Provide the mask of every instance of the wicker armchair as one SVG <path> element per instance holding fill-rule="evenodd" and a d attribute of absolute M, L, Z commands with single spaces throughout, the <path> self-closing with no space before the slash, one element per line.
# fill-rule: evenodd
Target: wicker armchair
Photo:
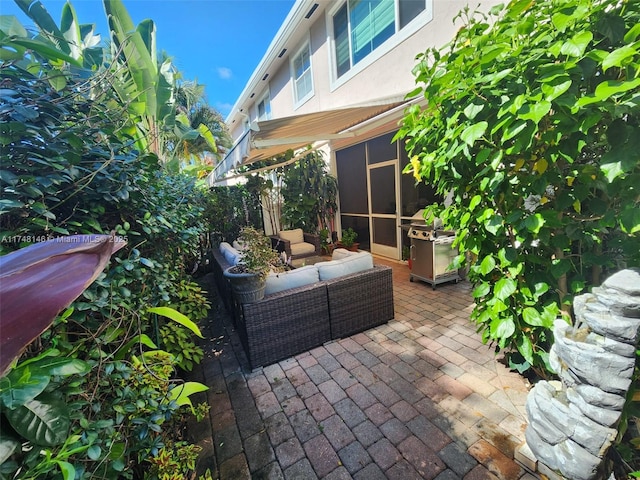
<path fill-rule="evenodd" d="M 291 241 L 280 237 L 279 235 L 271 235 L 272 248 L 280 253 L 285 252 L 288 259 L 295 259 L 321 255 L 321 243 L 319 235 L 307 233 L 303 233 L 304 242 L 313 246 L 313 250 L 309 249 L 309 251 L 305 253 L 298 253 L 292 252 Z"/>

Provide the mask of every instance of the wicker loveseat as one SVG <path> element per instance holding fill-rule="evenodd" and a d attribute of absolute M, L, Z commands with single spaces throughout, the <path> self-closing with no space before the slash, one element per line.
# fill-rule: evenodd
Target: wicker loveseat
<path fill-rule="evenodd" d="M 392 270 L 389 266 L 376 265 L 366 270 L 265 295 L 264 299 L 254 303 L 240 304 L 233 297 L 233 293 L 223 272 L 230 264 L 220 252 L 213 249 L 213 268 L 218 289 L 227 309 L 232 315 L 251 368 L 268 365 L 318 346 L 333 339 L 342 338 L 387 322 L 394 318 Z"/>

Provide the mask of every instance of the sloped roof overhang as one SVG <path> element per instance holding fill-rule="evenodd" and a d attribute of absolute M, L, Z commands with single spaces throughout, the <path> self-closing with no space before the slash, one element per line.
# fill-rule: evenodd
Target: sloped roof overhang
<path fill-rule="evenodd" d="M 241 136 L 231 149 L 209 175 L 208 181 L 211 186 L 226 180 L 230 171 L 240 166 L 245 166 L 263 160 L 272 158 L 289 150 L 295 151 L 318 142 L 323 142 L 358 135 L 358 126 L 376 118 L 402 108 L 406 103 L 403 97 L 395 97 L 370 102 L 366 104 L 292 116 L 271 120 L 259 121 L 253 124 L 251 128 Z M 280 164 L 275 164 L 270 168 L 276 168 Z"/>

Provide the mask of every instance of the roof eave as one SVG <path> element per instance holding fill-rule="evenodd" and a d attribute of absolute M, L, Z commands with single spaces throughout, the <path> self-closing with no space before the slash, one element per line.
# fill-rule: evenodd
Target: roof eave
<path fill-rule="evenodd" d="M 314 3 L 318 3 L 318 0 L 297 0 L 291 9 L 266 51 L 263 57 L 251 76 L 224 122 L 228 125 L 242 116 L 240 110 L 254 91 L 259 89 L 258 86 L 269 69 L 296 30 Z"/>

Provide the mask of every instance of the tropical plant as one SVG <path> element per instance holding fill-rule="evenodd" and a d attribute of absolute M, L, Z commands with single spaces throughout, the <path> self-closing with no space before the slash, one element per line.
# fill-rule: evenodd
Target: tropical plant
<path fill-rule="evenodd" d="M 95 280 L 105 267 L 112 254 L 121 249 L 127 243 L 113 236 L 101 235 L 79 235 L 57 239 L 53 239 L 40 242 L 0 257 L 0 333 L 2 341 L 2 348 L 0 352 L 0 376 L 6 372 L 12 362 L 16 360 L 29 344 L 39 336 L 52 323 L 56 316 L 74 300 Z M 54 285 L 59 288 L 46 288 L 50 285 Z"/>
<path fill-rule="evenodd" d="M 197 302 L 200 295 L 186 283 L 199 259 L 210 222 L 203 214 L 211 212 L 208 195 L 197 187 L 193 178 L 170 174 L 162 168 L 156 155 L 133 150 L 131 118 L 111 86 L 115 70 L 82 71 L 82 63 L 57 48 L 52 36 L 32 37 L 12 18 L 0 22 L 0 82 L 0 137 L 3 159 L 0 174 L 0 253 L 5 254 L 52 237 L 62 243 L 73 234 L 101 235 L 112 231 L 129 244 L 114 256 L 110 266 L 27 349 L 0 384 L 2 475 L 22 478 L 141 478 L 165 443 L 182 440 L 184 414 L 203 411 L 192 403 L 189 396 L 205 387 L 176 378 L 176 357 L 159 346 L 159 325 L 174 324 L 191 335 L 199 334 L 194 322 L 167 306 L 182 303 L 199 314 L 208 307 Z M 40 421 L 22 425 L 23 412 L 34 409 L 41 414 Z M 47 14 L 37 1 L 28 8 L 33 15 Z M 28 429 L 42 427 L 40 437 L 35 438 Z M 0 336 L 15 330 L 1 328 Z M 54 429 L 47 422 L 60 421 Z"/>
<path fill-rule="evenodd" d="M 200 135 L 194 138 L 183 137 L 180 142 L 174 145 L 175 154 L 180 160 L 182 171 L 193 171 L 198 178 L 204 178 L 212 169 L 214 165 L 221 157 L 220 146 L 223 152 L 232 147 L 232 141 L 225 123 L 220 113 L 207 104 L 203 86 L 193 81 L 179 81 L 176 87 L 176 107 L 179 115 L 185 115 L 192 130 L 198 131 Z"/>
<path fill-rule="evenodd" d="M 640 163 L 638 153 L 640 146 L 640 10 L 638 2 L 610 0 L 532 2 L 528 0 L 514 0 L 505 7 L 496 5 L 487 16 L 474 14 L 468 9 L 459 14 L 464 23 L 449 46 L 420 54 L 414 71 L 418 87 L 410 95 L 423 95 L 426 107 L 409 107 L 397 136 L 406 138 L 411 160 L 405 171 L 420 181 L 434 183 L 442 196 L 452 191 L 452 204 L 436 213 L 456 232 L 460 253 L 454 268 L 470 262 L 469 276 L 476 305 L 472 314 L 483 340 L 506 352 L 511 365 L 523 371 L 532 368 L 540 375 L 549 375 L 548 350 L 553 339 L 550 328 L 561 310 L 568 317 L 572 297 L 599 283 L 601 275 L 627 265 L 640 265 L 638 238 L 640 231 Z"/>
<path fill-rule="evenodd" d="M 322 228 L 318 233 L 320 240 L 322 251 L 326 254 L 330 254 L 334 245 L 332 240 L 331 233 L 328 228 Z"/>
<path fill-rule="evenodd" d="M 212 187 L 207 196 L 207 209 L 204 213 L 210 220 L 209 229 L 213 238 L 212 243 L 217 245 L 222 241 L 231 242 L 237 238 L 243 226 L 261 227 L 262 223 L 259 196 L 253 188 L 255 184 L 249 182 L 245 185 Z"/>
<path fill-rule="evenodd" d="M 48 62 L 52 61 L 59 67 L 61 62 L 66 62 L 72 73 L 84 77 L 90 76 L 91 72 L 103 65 L 103 49 L 100 35 L 94 33 L 95 25 L 89 24 L 80 24 L 75 11 L 71 3 L 66 3 L 62 9 L 60 26 L 56 25 L 40 1 L 20 0 L 14 1 L 40 28 L 39 36 L 32 38 L 15 17 L 4 17 L 2 29 L 5 35 L 0 41 L 1 60 L 6 61 L 22 61 L 30 56 L 38 63 L 42 61 Z M 67 75 L 53 74 L 46 77 L 55 90 L 59 91 L 67 85 Z M 50 73 L 55 73 L 56 69 L 52 69 Z"/>
<path fill-rule="evenodd" d="M 193 111 L 179 111 L 176 102 L 177 79 L 180 75 L 168 57 L 160 58 L 156 50 L 156 27 L 152 20 L 147 19 L 135 26 L 121 0 L 103 0 L 111 35 L 111 51 L 106 55 L 100 43 L 100 36 L 93 33 L 94 25 L 81 25 L 71 3 L 67 3 L 63 8 L 60 28 L 55 22 L 39 0 L 14 0 L 40 30 L 40 35 L 32 39 L 13 17 L 3 29 L 6 35 L 0 42 L 4 59 L 21 60 L 28 50 L 37 58 L 51 58 L 57 61 L 47 78 L 57 91 L 67 86 L 68 77 L 57 73 L 61 69 L 86 78 L 102 67 L 105 57 L 109 57 L 107 79 L 99 88 L 111 88 L 127 113 L 128 121 L 126 133 L 134 138 L 139 151 L 154 153 L 162 163 L 175 172 L 180 168 L 180 157 L 186 154 L 185 145 L 196 145 L 195 149 L 199 154 L 205 149 L 213 153 L 217 151 L 216 136 L 228 143 L 220 116 L 210 107 L 202 103 L 198 105 L 199 117 L 195 119 Z"/>
<path fill-rule="evenodd" d="M 313 233 L 318 232 L 324 228 L 333 231 L 334 216 L 337 209 L 337 181 L 335 177 L 329 174 L 327 166 L 320 151 L 312 151 L 296 162 L 283 167 L 281 194 L 283 198 L 282 215 L 282 222 L 289 228 L 302 228 L 304 232 Z"/>

